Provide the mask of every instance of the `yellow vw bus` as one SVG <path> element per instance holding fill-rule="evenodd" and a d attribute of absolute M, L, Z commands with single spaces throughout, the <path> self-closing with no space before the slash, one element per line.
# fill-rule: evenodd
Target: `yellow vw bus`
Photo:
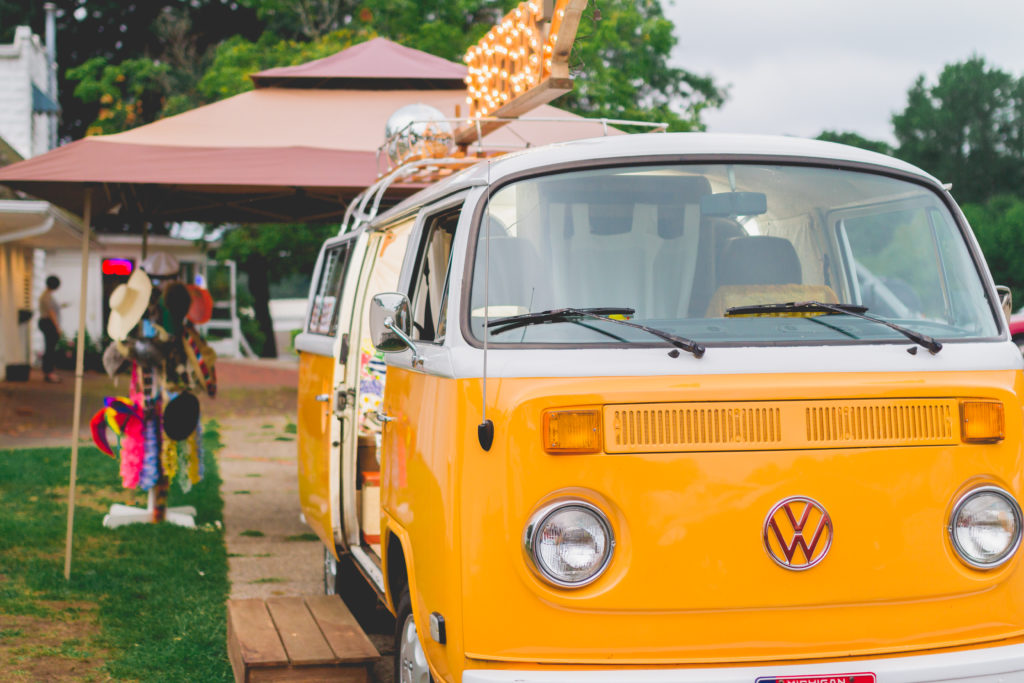
<path fill-rule="evenodd" d="M 299 483 L 305 518 L 324 542 L 328 591 L 341 558 L 354 563 L 397 617 L 396 680 L 478 683 L 847 681 L 1024 681 L 1024 573 L 1018 551 L 1022 526 L 1022 358 L 1006 331 L 1007 296 L 994 286 L 977 244 L 947 188 L 923 171 L 889 157 L 840 145 L 788 138 L 645 133 L 542 147 L 475 164 L 375 216 L 373 192 L 359 202 L 341 234 L 324 245 L 314 277 L 306 327 L 295 344 L 301 350 Z"/>

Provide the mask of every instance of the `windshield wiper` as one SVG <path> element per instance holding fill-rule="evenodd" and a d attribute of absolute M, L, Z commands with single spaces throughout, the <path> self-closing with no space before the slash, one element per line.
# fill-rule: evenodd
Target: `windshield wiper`
<path fill-rule="evenodd" d="M 784 312 L 827 312 L 848 315 L 884 325 L 896 331 L 935 354 L 942 349 L 942 344 L 934 338 L 905 327 L 877 317 L 865 315 L 868 307 L 851 304 L 833 304 L 816 301 L 777 303 L 731 307 L 725 311 L 725 316 L 759 313 Z"/>
<path fill-rule="evenodd" d="M 628 308 L 605 308 L 562 308 L 524 314 L 491 320 L 486 323 L 494 334 L 528 325 L 573 320 L 579 318 L 590 318 L 627 326 L 644 331 L 667 341 L 676 347 L 691 353 L 697 358 L 701 358 L 705 352 L 704 346 L 692 340 L 657 329 L 629 321 L 608 317 L 612 315 L 633 315 L 636 309 Z M 671 353 L 678 355 L 678 350 Z"/>

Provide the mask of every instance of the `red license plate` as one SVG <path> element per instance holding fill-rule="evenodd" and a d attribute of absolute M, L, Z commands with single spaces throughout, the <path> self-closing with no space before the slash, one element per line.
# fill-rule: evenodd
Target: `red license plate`
<path fill-rule="evenodd" d="M 810 675 L 790 675 L 761 677 L 757 678 L 755 683 L 876 683 L 876 678 L 874 673 L 845 673 L 844 674 Z"/>

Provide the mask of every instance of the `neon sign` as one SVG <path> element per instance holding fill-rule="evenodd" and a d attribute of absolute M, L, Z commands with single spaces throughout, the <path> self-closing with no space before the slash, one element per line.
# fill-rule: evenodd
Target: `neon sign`
<path fill-rule="evenodd" d="M 133 265 L 132 260 L 116 258 L 111 258 L 102 260 L 101 269 L 103 275 L 130 275 L 133 269 Z"/>
<path fill-rule="evenodd" d="M 573 85 L 568 73 L 568 58 L 586 0 L 527 0 L 510 12 L 463 56 L 469 70 L 466 79 L 470 121 L 456 133 L 456 141 L 462 144 L 475 138 L 477 133 L 476 121 L 488 117 L 516 117 L 569 91 Z M 490 130 L 501 124 L 489 123 L 485 129 Z"/>

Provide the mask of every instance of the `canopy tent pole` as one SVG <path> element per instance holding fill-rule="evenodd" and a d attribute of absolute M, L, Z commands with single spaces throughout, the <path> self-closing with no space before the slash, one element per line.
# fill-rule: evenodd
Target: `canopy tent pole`
<path fill-rule="evenodd" d="M 92 188 L 87 187 L 84 191 L 80 294 L 78 328 L 77 335 L 74 403 L 72 428 L 70 475 L 68 499 L 68 509 L 64 572 L 65 579 L 70 581 L 72 543 L 77 470 L 84 361 L 85 333 L 88 275 L 88 259 L 91 213 Z"/>

